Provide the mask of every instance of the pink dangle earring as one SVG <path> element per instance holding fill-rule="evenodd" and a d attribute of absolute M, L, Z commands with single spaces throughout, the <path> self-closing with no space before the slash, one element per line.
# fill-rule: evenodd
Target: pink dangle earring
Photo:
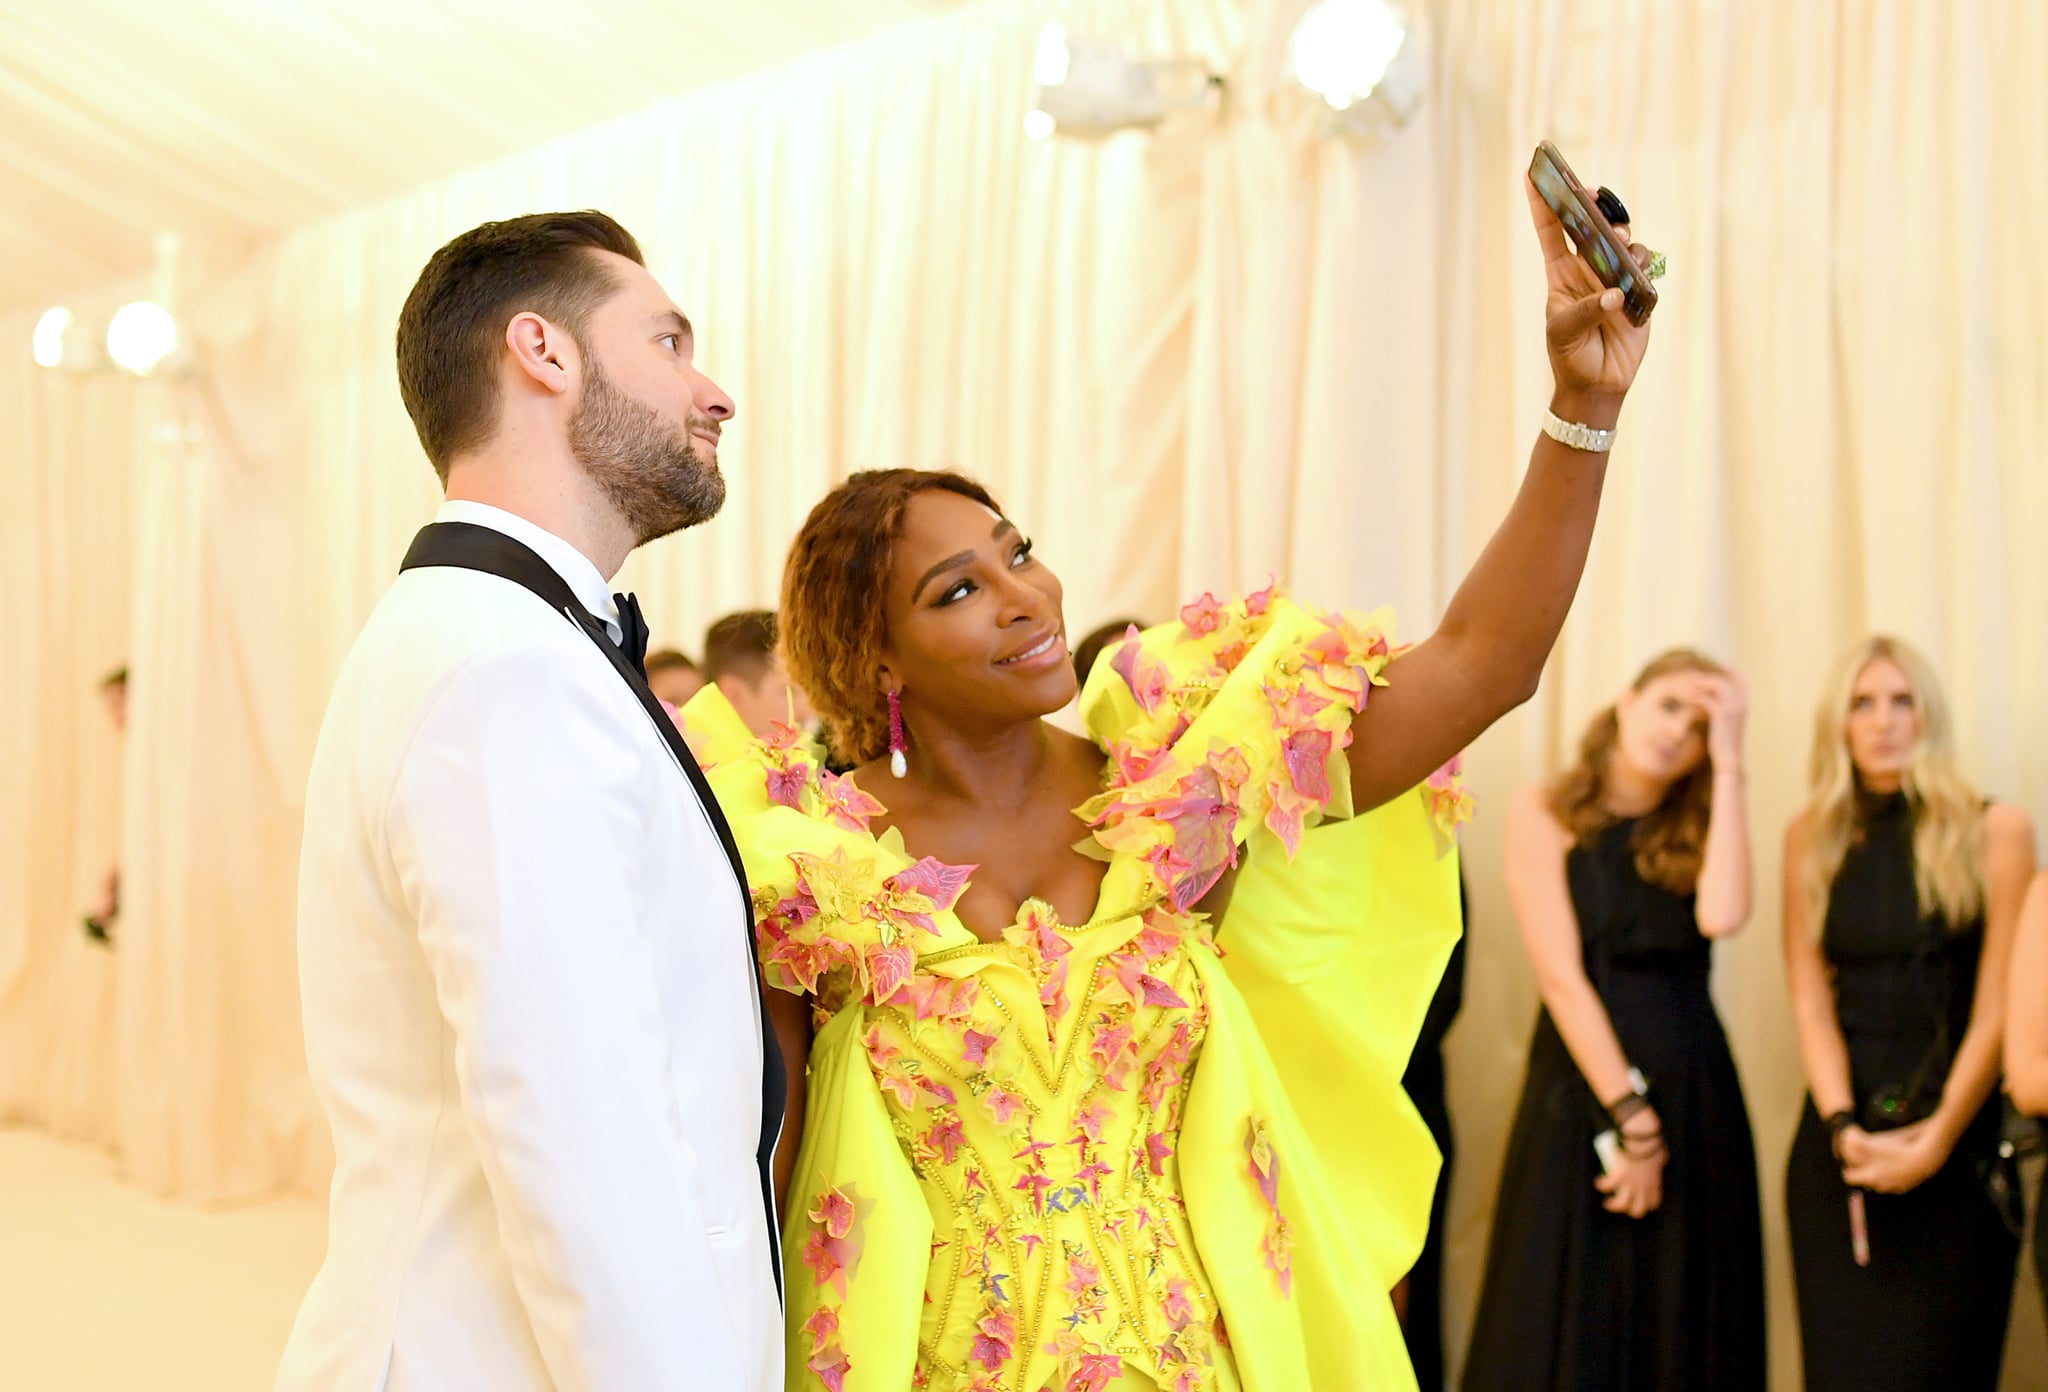
<path fill-rule="evenodd" d="M 889 717 L 890 739 L 890 771 L 894 778 L 901 779 L 907 776 L 907 744 L 902 717 L 899 691 L 891 690 L 886 693 Z"/>

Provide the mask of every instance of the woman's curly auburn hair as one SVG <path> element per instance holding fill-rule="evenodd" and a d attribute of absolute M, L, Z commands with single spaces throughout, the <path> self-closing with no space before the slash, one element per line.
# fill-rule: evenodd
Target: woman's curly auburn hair
<path fill-rule="evenodd" d="M 886 700 L 876 676 L 886 635 L 883 599 L 908 503 L 920 493 L 941 490 L 961 495 L 1000 513 L 1002 508 L 982 485 L 956 472 L 890 469 L 854 473 L 814 507 L 793 542 L 785 567 L 779 614 L 780 647 L 791 679 L 805 692 L 824 719 L 826 744 L 834 758 L 852 764 L 866 763 L 888 751 Z"/>
<path fill-rule="evenodd" d="M 1711 808 L 1713 771 L 1710 761 L 1703 758 L 1696 768 L 1673 783 L 1658 806 L 1642 817 L 1630 838 L 1637 872 L 1646 882 L 1682 896 L 1696 892 Z M 1619 719 L 1616 707 L 1610 706 L 1593 719 L 1582 738 L 1578 762 L 1558 777 L 1549 789 L 1548 808 L 1579 845 L 1590 846 L 1602 830 L 1619 820 L 1605 805 L 1610 761 L 1619 741 Z M 1658 655 L 1635 677 L 1630 689 L 1638 694 L 1661 677 L 1682 673 L 1725 674 L 1725 668 L 1699 652 L 1680 647 Z"/>

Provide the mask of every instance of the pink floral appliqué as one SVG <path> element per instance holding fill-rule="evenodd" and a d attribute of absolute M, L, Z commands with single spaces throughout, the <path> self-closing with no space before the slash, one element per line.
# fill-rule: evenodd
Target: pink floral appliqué
<path fill-rule="evenodd" d="M 962 1033 L 962 1044 L 963 1056 L 966 1062 L 978 1068 L 986 1066 L 988 1052 L 999 1040 L 999 1036 L 969 1028 Z"/>
<path fill-rule="evenodd" d="M 1105 1022 L 1097 1031 L 1091 1044 L 1090 1056 L 1106 1086 L 1118 1091 L 1128 1091 L 1130 1074 L 1137 1064 L 1137 1051 L 1131 1027 L 1127 1024 L 1111 1024 Z"/>
<path fill-rule="evenodd" d="M 844 1392 L 844 1383 L 852 1363 L 838 1343 L 839 1321 L 837 1306 L 820 1305 L 805 1322 L 801 1329 L 812 1338 L 812 1350 L 806 1366 L 830 1392 Z"/>
<path fill-rule="evenodd" d="M 1255 1116 L 1249 1120 L 1245 1144 L 1251 1174 L 1272 1215 L 1262 1242 L 1267 1267 L 1274 1272 L 1283 1296 L 1291 1296 L 1291 1240 L 1288 1223 L 1280 1208 L 1279 1199 L 1280 1157 L 1263 1120 Z"/>
<path fill-rule="evenodd" d="M 1122 1379 L 1123 1363 L 1120 1355 L 1104 1352 L 1099 1344 L 1070 1329 L 1043 1345 L 1044 1351 L 1057 1360 L 1062 1380 L 1052 1385 L 1060 1392 L 1103 1392 L 1110 1382 Z"/>
<path fill-rule="evenodd" d="M 1190 637 L 1204 637 L 1215 632 L 1223 624 L 1224 608 L 1209 591 L 1204 593 L 1181 608 L 1180 618 Z"/>
<path fill-rule="evenodd" d="M 930 1019 L 953 1020 L 968 1017 L 979 996 L 979 983 L 972 978 L 953 978 L 921 973 L 912 979 L 909 989 L 909 999 L 915 1019 L 921 1021 Z"/>
<path fill-rule="evenodd" d="M 801 811 L 803 807 L 803 795 L 811 785 L 813 768 L 806 760 L 792 759 L 788 764 L 778 767 L 770 767 L 766 772 L 766 787 L 769 800 L 778 805 Z"/>
<path fill-rule="evenodd" d="M 859 1201 L 851 1185 L 845 1187 L 831 1186 L 822 1191 L 807 1214 L 811 1227 L 802 1255 L 802 1262 L 812 1273 L 814 1284 L 820 1288 L 833 1290 L 843 1302 L 847 1294 L 846 1277 L 858 1263 L 861 1244 L 855 1233 L 859 1215 Z"/>
<path fill-rule="evenodd" d="M 977 1335 L 969 1354 L 969 1362 L 977 1362 L 990 1371 L 996 1371 L 1008 1363 L 1013 1356 L 1018 1332 L 1015 1316 L 1006 1306 L 996 1305 L 977 1322 Z"/>
<path fill-rule="evenodd" d="M 978 865 L 949 865 L 930 857 L 924 857 L 884 881 L 887 899 L 875 907 L 877 915 L 896 922 L 912 925 L 934 936 L 939 935 L 933 915 L 951 910 L 958 901 Z"/>
<path fill-rule="evenodd" d="M 1145 650 L 1137 628 L 1134 624 L 1111 655 L 1112 670 L 1122 678 L 1143 712 L 1149 716 L 1166 700 L 1169 688 L 1169 674 L 1165 665 Z"/>
<path fill-rule="evenodd" d="M 1425 797 L 1433 820 L 1440 831 L 1447 836 L 1453 834 L 1459 826 L 1473 818 L 1476 807 L 1475 801 L 1464 785 L 1462 774 L 1463 754 L 1454 757 L 1430 776 L 1425 785 Z"/>
<path fill-rule="evenodd" d="M 839 775 L 820 770 L 818 781 L 820 811 L 824 819 L 848 831 L 866 832 L 873 817 L 886 811 L 884 805 L 858 787 L 850 774 Z"/>
<path fill-rule="evenodd" d="M 924 1144 L 940 1157 L 945 1165 L 952 1166 L 961 1147 L 967 1143 L 963 1122 L 956 1112 L 948 1111 L 940 1116 L 922 1138 Z"/>
<path fill-rule="evenodd" d="M 1018 1112 L 1024 1108 L 1023 1096 L 999 1084 L 988 1090 L 981 1099 L 998 1125 L 1009 1126 Z"/>

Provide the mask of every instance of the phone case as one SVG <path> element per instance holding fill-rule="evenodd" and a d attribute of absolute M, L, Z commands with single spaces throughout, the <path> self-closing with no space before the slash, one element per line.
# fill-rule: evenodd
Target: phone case
<path fill-rule="evenodd" d="M 1593 1139 L 1593 1145 L 1600 1162 L 1604 1174 L 1611 1175 L 1619 1161 L 1620 1155 L 1620 1142 L 1616 1130 L 1611 1129 L 1598 1133 Z"/>
<path fill-rule="evenodd" d="M 1640 268 L 1591 195 L 1550 141 L 1540 142 L 1530 162 L 1529 177 L 1548 206 L 1556 213 L 1575 248 L 1604 284 L 1624 292 L 1624 311 L 1633 324 L 1645 323 L 1657 305 L 1656 288 Z"/>

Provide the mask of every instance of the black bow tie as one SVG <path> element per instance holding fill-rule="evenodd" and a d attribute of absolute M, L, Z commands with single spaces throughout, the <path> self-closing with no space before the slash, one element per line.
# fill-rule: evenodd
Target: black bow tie
<path fill-rule="evenodd" d="M 617 645 L 644 677 L 645 673 L 645 659 L 649 643 L 649 631 L 636 596 L 630 593 L 613 596 L 618 607 L 622 636 Z"/>

